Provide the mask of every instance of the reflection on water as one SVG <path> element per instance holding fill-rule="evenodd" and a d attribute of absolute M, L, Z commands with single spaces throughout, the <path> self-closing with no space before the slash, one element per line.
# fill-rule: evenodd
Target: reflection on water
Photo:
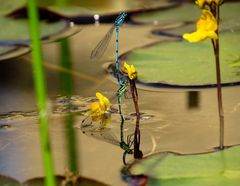
<path fill-rule="evenodd" d="M 195 109 L 199 108 L 200 96 L 200 92 L 198 91 L 188 91 L 188 96 L 187 94 L 188 98 L 188 105 L 189 109 Z"/>
<path fill-rule="evenodd" d="M 123 151 L 123 163 L 126 164 L 126 156 L 128 155 L 132 155 L 136 159 L 141 159 L 143 155 L 142 151 L 140 149 L 140 138 L 141 138 L 139 125 L 140 121 L 140 119 L 138 116 L 136 119 L 135 131 L 128 132 L 124 132 L 124 128 L 125 122 L 122 123 L 122 120 L 119 120 L 120 132 L 118 138 L 111 128 L 106 125 L 102 126 L 103 121 L 98 120 L 97 122 L 93 122 L 92 117 L 88 117 L 83 120 L 79 128 L 80 128 L 83 133 L 84 134 L 94 138 L 120 147 Z M 120 115 L 116 114 L 115 112 L 114 117 L 116 117 Z M 109 115 L 108 118 L 110 117 Z M 126 134 L 127 136 L 124 135 Z"/>
<path fill-rule="evenodd" d="M 65 97 L 66 99 L 64 111 L 67 111 L 67 113 L 64 120 L 66 132 L 65 133 L 66 139 L 65 137 L 66 143 L 66 152 L 68 160 L 68 164 L 67 169 L 74 174 L 77 174 L 79 170 L 78 165 L 78 149 L 77 151 L 78 145 L 75 133 L 73 126 L 74 126 L 74 120 L 75 120 L 74 116 L 75 115 L 70 112 L 69 111 L 78 109 L 70 102 L 73 92 L 73 79 L 72 74 L 60 72 L 59 74 L 60 78 L 60 91 L 61 95 Z M 72 70 L 72 64 L 71 51 L 69 41 L 68 39 L 63 39 L 59 42 L 60 48 L 60 64 L 61 68 L 66 69 L 70 71 Z"/>
<path fill-rule="evenodd" d="M 85 26 L 82 32 L 70 38 L 72 68 L 74 68 L 74 73 L 72 73 L 74 92 L 72 96 L 63 95 L 60 90 L 59 71 L 69 73 L 58 68 L 48 68 L 46 64 L 59 67 L 59 49 L 56 43 L 44 45 L 45 61 L 50 101 L 51 121 L 50 128 L 55 164 L 55 172 L 62 175 L 70 164 L 67 153 L 69 149 L 66 140 L 68 129 L 64 126 L 78 126 L 73 128 L 77 144 L 78 167 L 81 175 L 97 179 L 112 185 L 124 185 L 119 176 L 119 171 L 122 165 L 123 150 L 119 146 L 121 141 L 120 124 L 121 120 L 118 114 L 113 113 L 111 121 L 102 132 L 93 129 L 99 126 L 94 123 L 84 133 L 80 132 L 79 128 L 86 112 L 92 102 L 97 101 L 93 98 L 95 91 L 101 91 L 110 98 L 118 87 L 104 72 L 102 68 L 102 62 L 90 62 L 89 57 L 92 49 L 109 27 L 108 25 L 100 25 L 98 33 L 95 26 Z M 139 98 L 140 118 L 140 124 L 136 126 L 136 118 L 132 101 L 128 99 L 123 101 L 122 109 L 126 119 L 122 130 L 125 143 L 128 144 L 127 136 L 133 136 L 130 141 L 134 141 L 130 149 L 134 150 L 133 155 L 126 155 L 126 163 L 135 157 L 141 157 L 141 150 L 144 157 L 157 152 L 172 151 L 184 154 L 211 151 L 218 143 L 218 126 L 216 89 L 200 89 L 197 109 L 189 109 L 189 97 L 186 90 L 167 89 L 149 90 L 138 89 Z M 0 130 L 0 174 L 8 175 L 21 181 L 43 175 L 42 170 L 41 153 L 39 148 L 37 116 L 35 110 L 35 104 L 33 94 L 29 93 L 32 89 L 31 80 L 31 73 L 27 73 L 30 65 L 23 57 L 16 60 L 0 62 L 0 68 L 7 76 L 0 75 L 2 84 L 0 93 L 1 107 L 0 125 L 10 125 L 13 130 Z M 240 87 L 223 87 L 224 105 L 226 123 L 225 144 L 230 146 L 240 143 L 239 130 L 240 98 L 238 94 Z M 147 37 L 150 27 L 130 27 L 124 26 L 121 31 L 121 37 L 128 38 L 121 41 L 121 48 L 128 50 L 157 40 Z M 115 61 L 111 51 L 114 51 L 114 47 L 110 46 L 109 53 L 103 60 Z M 8 71 L 13 70 L 15 75 L 11 75 Z M 131 37 L 137 33 L 140 37 Z M 19 110 L 13 113 L 7 111 Z M 105 83 L 100 83 L 103 78 Z"/>

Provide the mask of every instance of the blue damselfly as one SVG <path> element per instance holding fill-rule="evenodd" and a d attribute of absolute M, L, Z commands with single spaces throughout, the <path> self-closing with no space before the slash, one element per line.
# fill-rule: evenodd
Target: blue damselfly
<path fill-rule="evenodd" d="M 106 34 L 103 38 L 92 51 L 91 54 L 91 59 L 98 58 L 100 58 L 104 53 L 105 52 L 111 38 L 113 34 L 114 28 L 116 32 L 116 38 L 115 42 L 116 42 L 115 58 L 116 72 L 119 85 L 123 84 L 122 83 L 122 80 L 120 75 L 119 74 L 119 63 L 118 59 L 119 41 L 119 31 L 120 27 L 123 23 L 125 18 L 127 15 L 125 12 L 121 12 L 117 18 L 116 19 L 114 24 Z"/>

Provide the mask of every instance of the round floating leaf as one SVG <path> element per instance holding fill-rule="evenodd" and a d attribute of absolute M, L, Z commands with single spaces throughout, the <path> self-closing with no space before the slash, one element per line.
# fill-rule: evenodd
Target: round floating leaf
<path fill-rule="evenodd" d="M 131 18 L 132 21 L 139 23 L 143 23 L 148 24 L 146 23 L 167 22 L 185 22 L 197 20 L 199 16 L 201 13 L 197 6 L 194 6 L 194 4 L 190 4 L 188 3 L 169 9 L 165 9 L 165 10 L 149 12 L 141 13 L 134 15 Z"/>
<path fill-rule="evenodd" d="M 0 29 L 0 45 L 8 45 L 25 44 L 29 44 L 29 36 L 28 23 L 27 19 L 14 19 L 2 17 L 0 17 L 0 21 L 1 25 L 4 25 L 4 29 Z M 63 21 L 54 22 L 52 23 L 48 23 L 44 21 L 41 21 L 41 39 L 46 40 L 50 38 L 56 34 L 58 34 L 66 30 L 69 26 L 69 22 Z"/>
<path fill-rule="evenodd" d="M 148 177 L 148 185 L 176 186 L 211 186 L 238 186 L 240 181 L 240 158 L 239 160 L 240 146 L 235 146 L 221 151 L 203 154 L 193 155 L 178 155 L 171 153 L 160 153 L 141 160 L 132 164 L 129 170 L 125 171 L 126 175 L 122 176 L 128 176 L 128 181 L 131 182 L 131 175 L 133 175 L 132 178 L 135 179 L 137 175 L 144 175 Z"/>
<path fill-rule="evenodd" d="M 87 0 L 77 1 L 78 0 L 74 0 L 67 3 L 66 6 L 62 6 L 50 4 L 51 5 L 49 7 L 47 2 L 42 3 L 42 5 L 47 6 L 51 10 L 61 15 L 68 17 L 91 16 L 95 14 L 106 15 L 117 14 L 121 11 L 125 11 L 129 12 L 149 9 L 153 9 L 164 8 L 172 6 L 176 4 L 177 3 L 170 2 L 166 0 L 159 1 L 153 0 L 140 0 L 142 1 L 134 0 L 129 0 L 125 1 L 119 0 L 111 1 L 113 0 L 90 0 L 92 1 Z"/>
<path fill-rule="evenodd" d="M 5 60 L 17 57 L 25 54 L 29 52 L 29 48 L 28 47 L 24 47 L 10 46 L 0 46 L 0 61 L 3 60 Z"/>
<path fill-rule="evenodd" d="M 24 5 L 26 4 L 26 1 L 24 0 L 0 0 L 0 15 L 5 15 Z"/>
<path fill-rule="evenodd" d="M 211 85 L 216 83 L 215 61 L 212 44 L 210 40 L 198 43 L 189 43 L 185 41 L 160 43 L 150 47 L 138 49 L 127 55 L 127 61 L 135 66 L 138 72 L 138 81 L 145 83 L 149 83 L 156 86 L 164 84 L 178 86 L 202 86 Z M 228 33 L 230 32 L 225 32 L 220 35 L 220 55 L 222 79 L 222 83 L 226 84 L 238 82 L 240 81 L 240 70 L 238 66 L 240 58 L 240 48 L 239 44 L 240 36 L 239 32 Z"/>
<path fill-rule="evenodd" d="M 199 19 L 200 14 L 201 16 L 201 11 L 198 7 L 193 4 L 186 3 L 176 7 L 175 8 L 167 9 L 159 11 L 142 13 L 134 15 L 133 15 L 131 19 L 135 22 L 142 23 L 153 23 L 160 22 L 158 23 L 167 22 L 194 22 Z M 229 28 L 237 25 L 240 26 L 239 22 L 239 18 L 240 14 L 239 11 L 240 7 L 240 3 L 239 2 L 231 3 L 227 2 L 229 3 L 224 3 L 220 8 L 220 14 L 222 22 L 221 24 L 222 24 L 221 28 L 225 27 Z"/>

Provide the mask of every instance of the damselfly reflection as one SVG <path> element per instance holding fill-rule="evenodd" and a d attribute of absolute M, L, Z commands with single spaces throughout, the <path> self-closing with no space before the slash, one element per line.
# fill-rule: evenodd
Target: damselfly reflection
<path fill-rule="evenodd" d="M 140 159 L 143 157 L 143 153 L 140 149 L 140 134 L 139 123 L 139 119 L 136 120 L 135 132 L 128 134 L 126 138 L 125 137 L 124 131 L 124 127 L 121 127 L 121 129 L 119 139 L 116 135 L 106 124 L 110 122 L 111 114 L 108 114 L 106 118 L 103 118 L 106 120 L 101 120 L 101 121 L 100 125 L 96 123 L 89 117 L 84 120 L 83 121 L 80 128 L 81 128 L 82 132 L 87 135 L 102 141 L 118 146 L 124 151 L 123 154 L 123 163 L 126 164 L 126 155 L 132 155 L 136 159 Z"/>

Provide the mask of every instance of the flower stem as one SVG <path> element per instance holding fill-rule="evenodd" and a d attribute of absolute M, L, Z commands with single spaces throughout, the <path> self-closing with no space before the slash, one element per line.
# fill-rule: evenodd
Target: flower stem
<path fill-rule="evenodd" d="M 136 113 L 136 117 L 139 118 L 140 118 L 140 113 L 138 103 L 138 94 L 135 82 L 134 80 L 130 80 L 130 86 L 133 100 L 135 108 Z"/>
<path fill-rule="evenodd" d="M 40 29 L 38 17 L 37 2 L 37 0 L 29 0 L 27 1 L 29 20 L 29 24 L 31 40 L 32 48 L 33 68 L 34 82 L 36 95 L 37 99 L 37 103 L 39 115 L 40 131 L 40 139 L 42 148 L 42 152 L 44 165 L 44 170 L 46 178 L 45 181 L 45 185 L 48 186 L 55 186 L 56 184 L 54 176 L 53 163 L 52 155 L 50 146 L 48 128 L 48 118 L 47 109 L 46 94 L 44 73 L 43 69 L 42 60 L 42 54 L 40 40 Z"/>
<path fill-rule="evenodd" d="M 221 82 L 221 73 L 220 69 L 219 52 L 219 42 L 217 38 L 216 43 L 216 53 L 215 57 L 216 63 L 216 67 L 217 83 L 217 87 L 218 103 L 219 120 L 220 122 L 220 149 L 222 150 L 224 147 L 224 115 L 222 99 Z"/>
<path fill-rule="evenodd" d="M 220 63 L 219 46 L 219 37 L 215 40 L 214 45 L 215 56 L 216 68 L 217 87 L 218 103 L 218 107 L 219 117 L 220 127 L 219 146 L 220 150 L 223 150 L 224 148 L 224 115 L 222 99 L 221 81 L 221 76 Z M 219 6 L 216 6 L 216 12 L 215 14 L 218 25 L 219 25 Z M 216 32 L 218 36 L 219 36 L 219 32 L 218 28 Z"/>

